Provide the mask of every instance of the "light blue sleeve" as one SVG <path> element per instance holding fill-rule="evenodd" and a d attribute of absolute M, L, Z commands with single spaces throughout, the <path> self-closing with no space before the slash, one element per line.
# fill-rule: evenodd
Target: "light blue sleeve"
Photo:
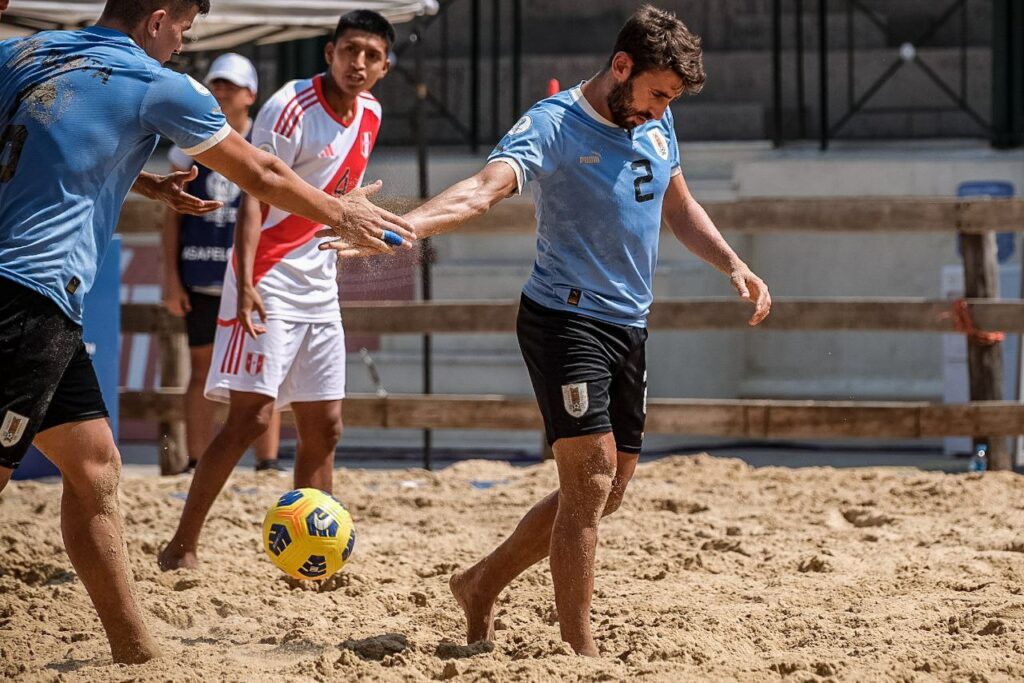
<path fill-rule="evenodd" d="M 188 156 L 193 157 L 211 148 L 228 136 L 231 130 L 216 100 L 207 88 L 190 77 L 167 69 L 160 69 L 150 85 L 142 103 L 140 117 L 144 125 L 151 131 L 168 138 Z"/>
<path fill-rule="evenodd" d="M 501 140 L 488 157 L 488 163 L 502 161 L 509 164 L 516 171 L 518 183 L 518 191 L 521 192 L 527 183 L 544 178 L 558 169 L 561 145 L 558 130 L 558 122 L 552 110 L 540 103 L 530 109 Z"/>
<path fill-rule="evenodd" d="M 681 167 L 680 150 L 678 141 L 676 135 L 673 116 L 670 109 L 666 109 L 665 118 L 666 126 L 668 130 L 668 139 L 670 151 L 670 160 L 672 171 L 672 175 L 676 175 L 677 170 L 681 171 Z"/>

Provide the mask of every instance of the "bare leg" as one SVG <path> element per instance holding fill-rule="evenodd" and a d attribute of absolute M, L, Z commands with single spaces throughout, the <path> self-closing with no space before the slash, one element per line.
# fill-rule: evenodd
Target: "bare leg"
<path fill-rule="evenodd" d="M 335 450 L 342 433 L 342 404 L 340 400 L 292 403 L 298 435 L 298 442 L 294 475 L 294 488 L 315 488 L 331 493 L 333 489 L 333 469 Z"/>
<path fill-rule="evenodd" d="M 120 474 L 121 460 L 108 424 L 104 418 L 56 426 L 39 434 L 33 443 L 61 470 L 63 482 L 61 525 L 66 549 L 70 559 L 92 600 L 108 637 L 113 660 L 120 663 L 142 663 L 160 655 L 159 648 L 146 629 L 134 595 L 126 548 L 122 533 L 117 491 Z"/>
<path fill-rule="evenodd" d="M 213 503 L 240 459 L 253 440 L 266 429 L 273 411 L 274 399 L 260 394 L 232 391 L 230 395 L 230 406 L 227 422 L 211 443 L 199 460 L 179 524 L 174 536 L 158 556 L 158 563 L 161 569 L 194 568 L 198 562 L 196 553 L 202 527 Z"/>
<path fill-rule="evenodd" d="M 526 569 L 548 556 L 551 543 L 551 532 L 558 509 L 559 492 L 555 491 L 538 502 L 524 517 L 510 536 L 493 551 L 470 568 L 454 574 L 450 581 L 451 590 L 467 615 L 467 643 L 493 639 L 493 606 L 500 594 L 508 584 Z M 619 451 L 615 476 L 603 513 L 607 515 L 616 511 L 621 503 L 638 461 L 638 455 Z"/>
<path fill-rule="evenodd" d="M 266 431 L 255 440 L 255 458 L 256 462 L 263 462 L 277 459 L 278 455 L 280 442 L 281 416 L 280 412 L 274 411 L 272 415 Z"/>
<path fill-rule="evenodd" d="M 214 438 L 215 430 L 215 403 L 204 397 L 204 391 L 213 351 L 213 344 L 200 346 L 190 347 L 191 374 L 186 388 L 184 409 L 188 455 L 191 460 L 198 460 Z"/>

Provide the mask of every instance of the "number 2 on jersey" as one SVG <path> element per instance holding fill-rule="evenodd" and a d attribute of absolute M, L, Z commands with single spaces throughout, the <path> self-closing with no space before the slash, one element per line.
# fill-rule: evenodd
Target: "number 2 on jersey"
<path fill-rule="evenodd" d="M 635 179 L 634 184 L 636 201 L 642 203 L 654 199 L 654 193 L 644 193 L 643 184 L 651 182 L 654 178 L 650 161 L 646 159 L 631 162 L 631 168 L 635 171 L 641 171 L 643 175 Z"/>
<path fill-rule="evenodd" d="M 24 145 L 27 137 L 27 128 L 22 125 L 9 124 L 0 136 L 0 183 L 10 181 L 13 177 Z"/>

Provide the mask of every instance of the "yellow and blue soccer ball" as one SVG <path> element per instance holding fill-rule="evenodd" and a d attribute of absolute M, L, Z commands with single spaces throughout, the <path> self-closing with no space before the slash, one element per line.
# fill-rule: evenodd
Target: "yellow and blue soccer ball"
<path fill-rule="evenodd" d="M 267 512 L 263 525 L 264 548 L 273 563 L 288 575 L 300 580 L 323 580 L 340 570 L 350 557 L 355 543 L 355 530 L 350 514 L 336 497 L 316 489 L 303 488 L 286 492 Z"/>

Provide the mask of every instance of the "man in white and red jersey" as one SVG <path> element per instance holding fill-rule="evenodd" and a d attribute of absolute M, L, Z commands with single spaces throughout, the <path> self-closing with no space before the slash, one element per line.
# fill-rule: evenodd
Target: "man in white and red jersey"
<path fill-rule="evenodd" d="M 331 493 L 334 453 L 342 428 L 341 400 L 345 393 L 345 347 L 337 283 L 337 254 L 319 249 L 314 234 L 324 226 L 244 197 L 239 208 L 232 261 L 226 270 L 211 368 L 207 377 L 206 397 L 230 402 L 229 415 L 223 428 L 199 460 L 177 532 L 158 558 L 162 569 L 195 567 L 199 535 L 208 511 L 244 451 L 266 428 L 275 409 L 292 408 L 299 435 L 293 486 L 317 488 Z M 343 15 L 325 52 L 328 71 L 313 78 L 289 82 L 263 106 L 252 128 L 252 144 L 280 158 L 308 183 L 338 197 L 359 187 L 381 123 L 381 105 L 368 91 L 389 71 L 389 49 L 396 35 L 390 23 L 375 11 L 359 10 Z"/>

